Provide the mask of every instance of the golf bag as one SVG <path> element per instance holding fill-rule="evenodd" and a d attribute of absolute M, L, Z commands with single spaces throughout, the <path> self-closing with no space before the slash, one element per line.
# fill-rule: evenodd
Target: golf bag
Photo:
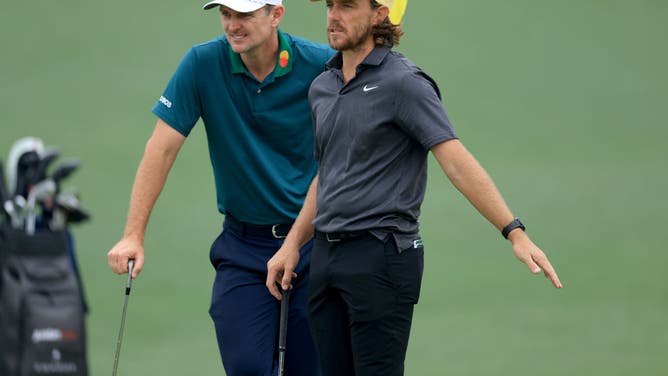
<path fill-rule="evenodd" d="M 88 374 L 85 338 L 85 312 L 81 284 L 71 258 L 73 245 L 68 231 L 37 231 L 32 235 L 3 224 L 0 228 L 0 376 L 66 375 L 71 376 L 84 376 Z"/>

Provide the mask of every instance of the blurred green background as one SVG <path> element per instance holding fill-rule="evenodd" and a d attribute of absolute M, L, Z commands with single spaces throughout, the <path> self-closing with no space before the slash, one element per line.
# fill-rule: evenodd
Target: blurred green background
<path fill-rule="evenodd" d="M 668 2 L 661 0 L 457 0 L 411 2 L 404 20 L 406 33 L 398 49 L 438 80 L 447 109 L 463 141 L 494 178 L 514 212 L 523 218 L 533 239 L 547 252 L 566 287 L 558 292 L 542 277 L 533 276 L 513 257 L 509 245 L 451 186 L 433 160 L 421 223 L 427 253 L 421 300 L 416 309 L 405 374 L 411 375 L 668 375 L 668 291 L 665 275 L 667 265 L 668 153 L 666 145 L 668 110 Z M 183 54 L 193 44 L 216 37 L 222 30 L 216 12 L 202 12 L 200 1 L 154 0 L 105 2 L 76 0 L 44 1 L 0 1 L 0 154 L 4 160 L 13 141 L 24 136 L 40 136 L 46 144 L 60 147 L 63 156 L 79 156 L 84 165 L 67 183 L 80 189 L 83 204 L 94 214 L 94 222 L 75 228 L 79 258 L 91 311 L 88 318 L 90 374 L 105 375 L 111 371 L 122 305 L 124 278 L 108 271 L 106 253 L 122 235 L 133 175 L 156 120 L 150 112 Z M 212 327 L 207 312 L 213 271 L 208 263 L 208 248 L 220 227 L 203 129 L 198 125 L 182 151 L 152 217 L 146 241 L 147 264 L 130 297 L 119 375 L 223 375 Z M 286 0 L 287 11 L 282 29 L 324 43 L 325 4 Z"/>

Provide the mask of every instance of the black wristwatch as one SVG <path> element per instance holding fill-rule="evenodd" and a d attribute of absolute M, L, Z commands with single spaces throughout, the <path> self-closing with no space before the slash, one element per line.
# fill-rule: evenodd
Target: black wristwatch
<path fill-rule="evenodd" d="M 521 222 L 519 218 L 515 217 L 512 222 L 503 228 L 501 233 L 505 239 L 508 239 L 508 236 L 511 231 L 517 228 L 524 230 L 522 231 L 526 231 L 526 229 L 525 225 Z"/>

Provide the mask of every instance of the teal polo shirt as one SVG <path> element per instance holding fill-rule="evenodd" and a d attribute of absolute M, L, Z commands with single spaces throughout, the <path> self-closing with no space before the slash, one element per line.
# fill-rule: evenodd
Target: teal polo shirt
<path fill-rule="evenodd" d="M 215 180 L 218 210 L 224 214 L 230 214 L 240 221 L 256 224 L 289 223 L 296 218 L 317 168 L 313 152 L 314 141 L 312 120 L 307 95 L 312 80 L 324 70 L 325 64 L 334 53 L 330 48 L 278 31 L 280 50 L 275 70 L 260 83 L 247 71 L 239 55 L 233 52 L 225 36 L 195 46 L 187 52 L 152 111 L 157 116 L 186 138 L 201 117 L 206 130 L 210 158 Z"/>

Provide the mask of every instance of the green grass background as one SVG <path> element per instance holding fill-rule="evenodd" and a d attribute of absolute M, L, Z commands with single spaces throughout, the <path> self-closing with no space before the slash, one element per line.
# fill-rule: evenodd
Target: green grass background
<path fill-rule="evenodd" d="M 433 161 L 421 222 L 427 257 L 421 299 L 416 311 L 406 363 L 406 375 L 668 375 L 668 289 L 665 274 L 668 265 L 667 172 L 668 2 L 661 0 L 475 0 L 411 1 L 405 20 L 406 33 L 399 48 L 439 82 L 447 109 L 460 136 L 494 178 L 514 212 L 523 218 L 533 239 L 547 252 L 566 287 L 558 292 L 544 278 L 533 276 L 513 257 L 509 246 L 451 186 Z M 83 204 L 94 214 L 94 221 L 75 229 L 86 292 L 92 309 L 88 318 L 90 374 L 105 375 L 111 371 L 122 305 L 124 278 L 108 271 L 105 254 L 121 236 L 134 172 L 156 119 L 149 112 L 184 52 L 193 44 L 216 37 L 222 31 L 216 14 L 200 11 L 201 2 L 180 0 L 58 1 L 0 1 L 0 154 L 4 157 L 15 139 L 29 134 L 61 148 L 63 155 L 81 157 L 84 166 L 68 182 L 80 189 Z M 223 375 L 207 310 L 213 273 L 207 261 L 208 248 L 220 227 L 203 129 L 198 126 L 182 150 L 152 217 L 146 242 L 148 264 L 132 288 L 119 375 Z M 324 43 L 325 5 L 288 0 L 283 29 Z"/>

